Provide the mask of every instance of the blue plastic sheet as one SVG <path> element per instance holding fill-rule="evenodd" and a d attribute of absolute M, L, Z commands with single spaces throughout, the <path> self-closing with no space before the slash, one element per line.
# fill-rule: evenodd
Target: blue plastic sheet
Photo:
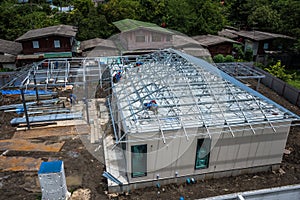
<path fill-rule="evenodd" d="M 1 90 L 2 95 L 21 95 L 21 90 Z M 48 94 L 52 94 L 52 92 L 50 91 L 42 90 L 38 90 L 38 94 L 43 95 Z M 34 90 L 28 90 L 24 91 L 24 94 L 29 95 L 35 95 L 36 93 L 36 91 Z"/>

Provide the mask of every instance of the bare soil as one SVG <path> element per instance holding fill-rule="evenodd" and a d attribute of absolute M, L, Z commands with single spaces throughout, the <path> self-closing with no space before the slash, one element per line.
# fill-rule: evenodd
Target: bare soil
<path fill-rule="evenodd" d="M 130 191 L 129 195 L 121 194 L 114 199 L 179 199 L 181 195 L 186 199 L 191 199 L 202 198 L 219 195 L 243 191 L 254 190 L 300 183 L 300 126 L 292 126 L 286 146 L 292 153 L 283 156 L 283 160 L 281 164 L 281 169 L 286 173 L 279 173 L 279 171 L 273 171 L 216 179 L 199 181 L 195 184 L 190 185 L 184 184 L 177 184 L 163 185 L 160 189 L 152 187 Z M 60 159 L 64 161 L 64 167 L 66 176 L 78 176 L 82 177 L 82 181 L 80 185 L 67 187 L 71 192 L 79 188 L 89 188 L 92 193 L 92 199 L 109 199 L 105 193 L 107 186 L 105 178 L 102 177 L 102 173 L 105 167 L 101 162 L 94 158 L 85 147 L 79 137 L 74 136 L 72 137 L 49 137 L 44 139 L 50 142 L 66 141 L 61 151 L 57 153 L 25 152 L 8 152 L 7 156 L 28 156 L 37 158 L 41 158 L 45 160 Z M 24 172 L 0 172 L 0 189 L 1 199 L 41 199 L 41 192 L 37 182 L 37 172 Z M 259 92 L 280 104 L 300 116 L 300 111 L 298 107 L 293 105 L 262 84 L 259 89 Z M 0 112 L 0 118 L 1 122 L 0 131 L 0 139 L 12 138 L 15 128 L 10 126 L 9 121 L 17 114 Z M 250 81 L 253 87 L 255 87 L 255 81 Z M 10 103 L 2 101 L 5 104 Z"/>

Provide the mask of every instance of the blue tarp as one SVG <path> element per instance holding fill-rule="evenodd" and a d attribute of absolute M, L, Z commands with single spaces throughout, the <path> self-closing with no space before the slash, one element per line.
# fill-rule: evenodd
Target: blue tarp
<path fill-rule="evenodd" d="M 21 90 L 1 90 L 2 95 L 21 95 Z M 34 90 L 28 90 L 24 91 L 24 94 L 29 95 L 35 95 L 36 93 L 36 91 Z M 42 90 L 38 90 L 38 94 L 43 95 L 47 94 L 51 94 L 54 92 Z"/>

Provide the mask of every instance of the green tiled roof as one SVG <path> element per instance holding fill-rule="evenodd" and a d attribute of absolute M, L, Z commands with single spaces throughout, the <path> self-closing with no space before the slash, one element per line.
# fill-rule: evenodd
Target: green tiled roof
<path fill-rule="evenodd" d="M 150 29 L 156 31 L 162 32 L 170 34 L 174 34 L 173 32 L 167 29 L 161 27 L 155 24 L 151 23 L 145 22 L 129 19 L 126 19 L 122 20 L 114 22 L 112 23 L 122 32 L 124 32 L 136 29 L 141 27 Z"/>

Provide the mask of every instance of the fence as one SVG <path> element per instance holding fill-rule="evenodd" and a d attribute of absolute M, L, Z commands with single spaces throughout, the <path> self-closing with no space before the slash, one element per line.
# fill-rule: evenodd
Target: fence
<path fill-rule="evenodd" d="M 265 75 L 265 78 L 261 79 L 261 83 L 270 88 L 274 91 L 279 95 L 284 97 L 286 99 L 291 103 L 297 106 L 300 106 L 300 90 L 295 88 L 292 86 L 291 86 L 285 82 L 275 77 L 269 73 L 259 68 L 252 65 L 251 67 L 256 70 L 260 72 Z"/>

